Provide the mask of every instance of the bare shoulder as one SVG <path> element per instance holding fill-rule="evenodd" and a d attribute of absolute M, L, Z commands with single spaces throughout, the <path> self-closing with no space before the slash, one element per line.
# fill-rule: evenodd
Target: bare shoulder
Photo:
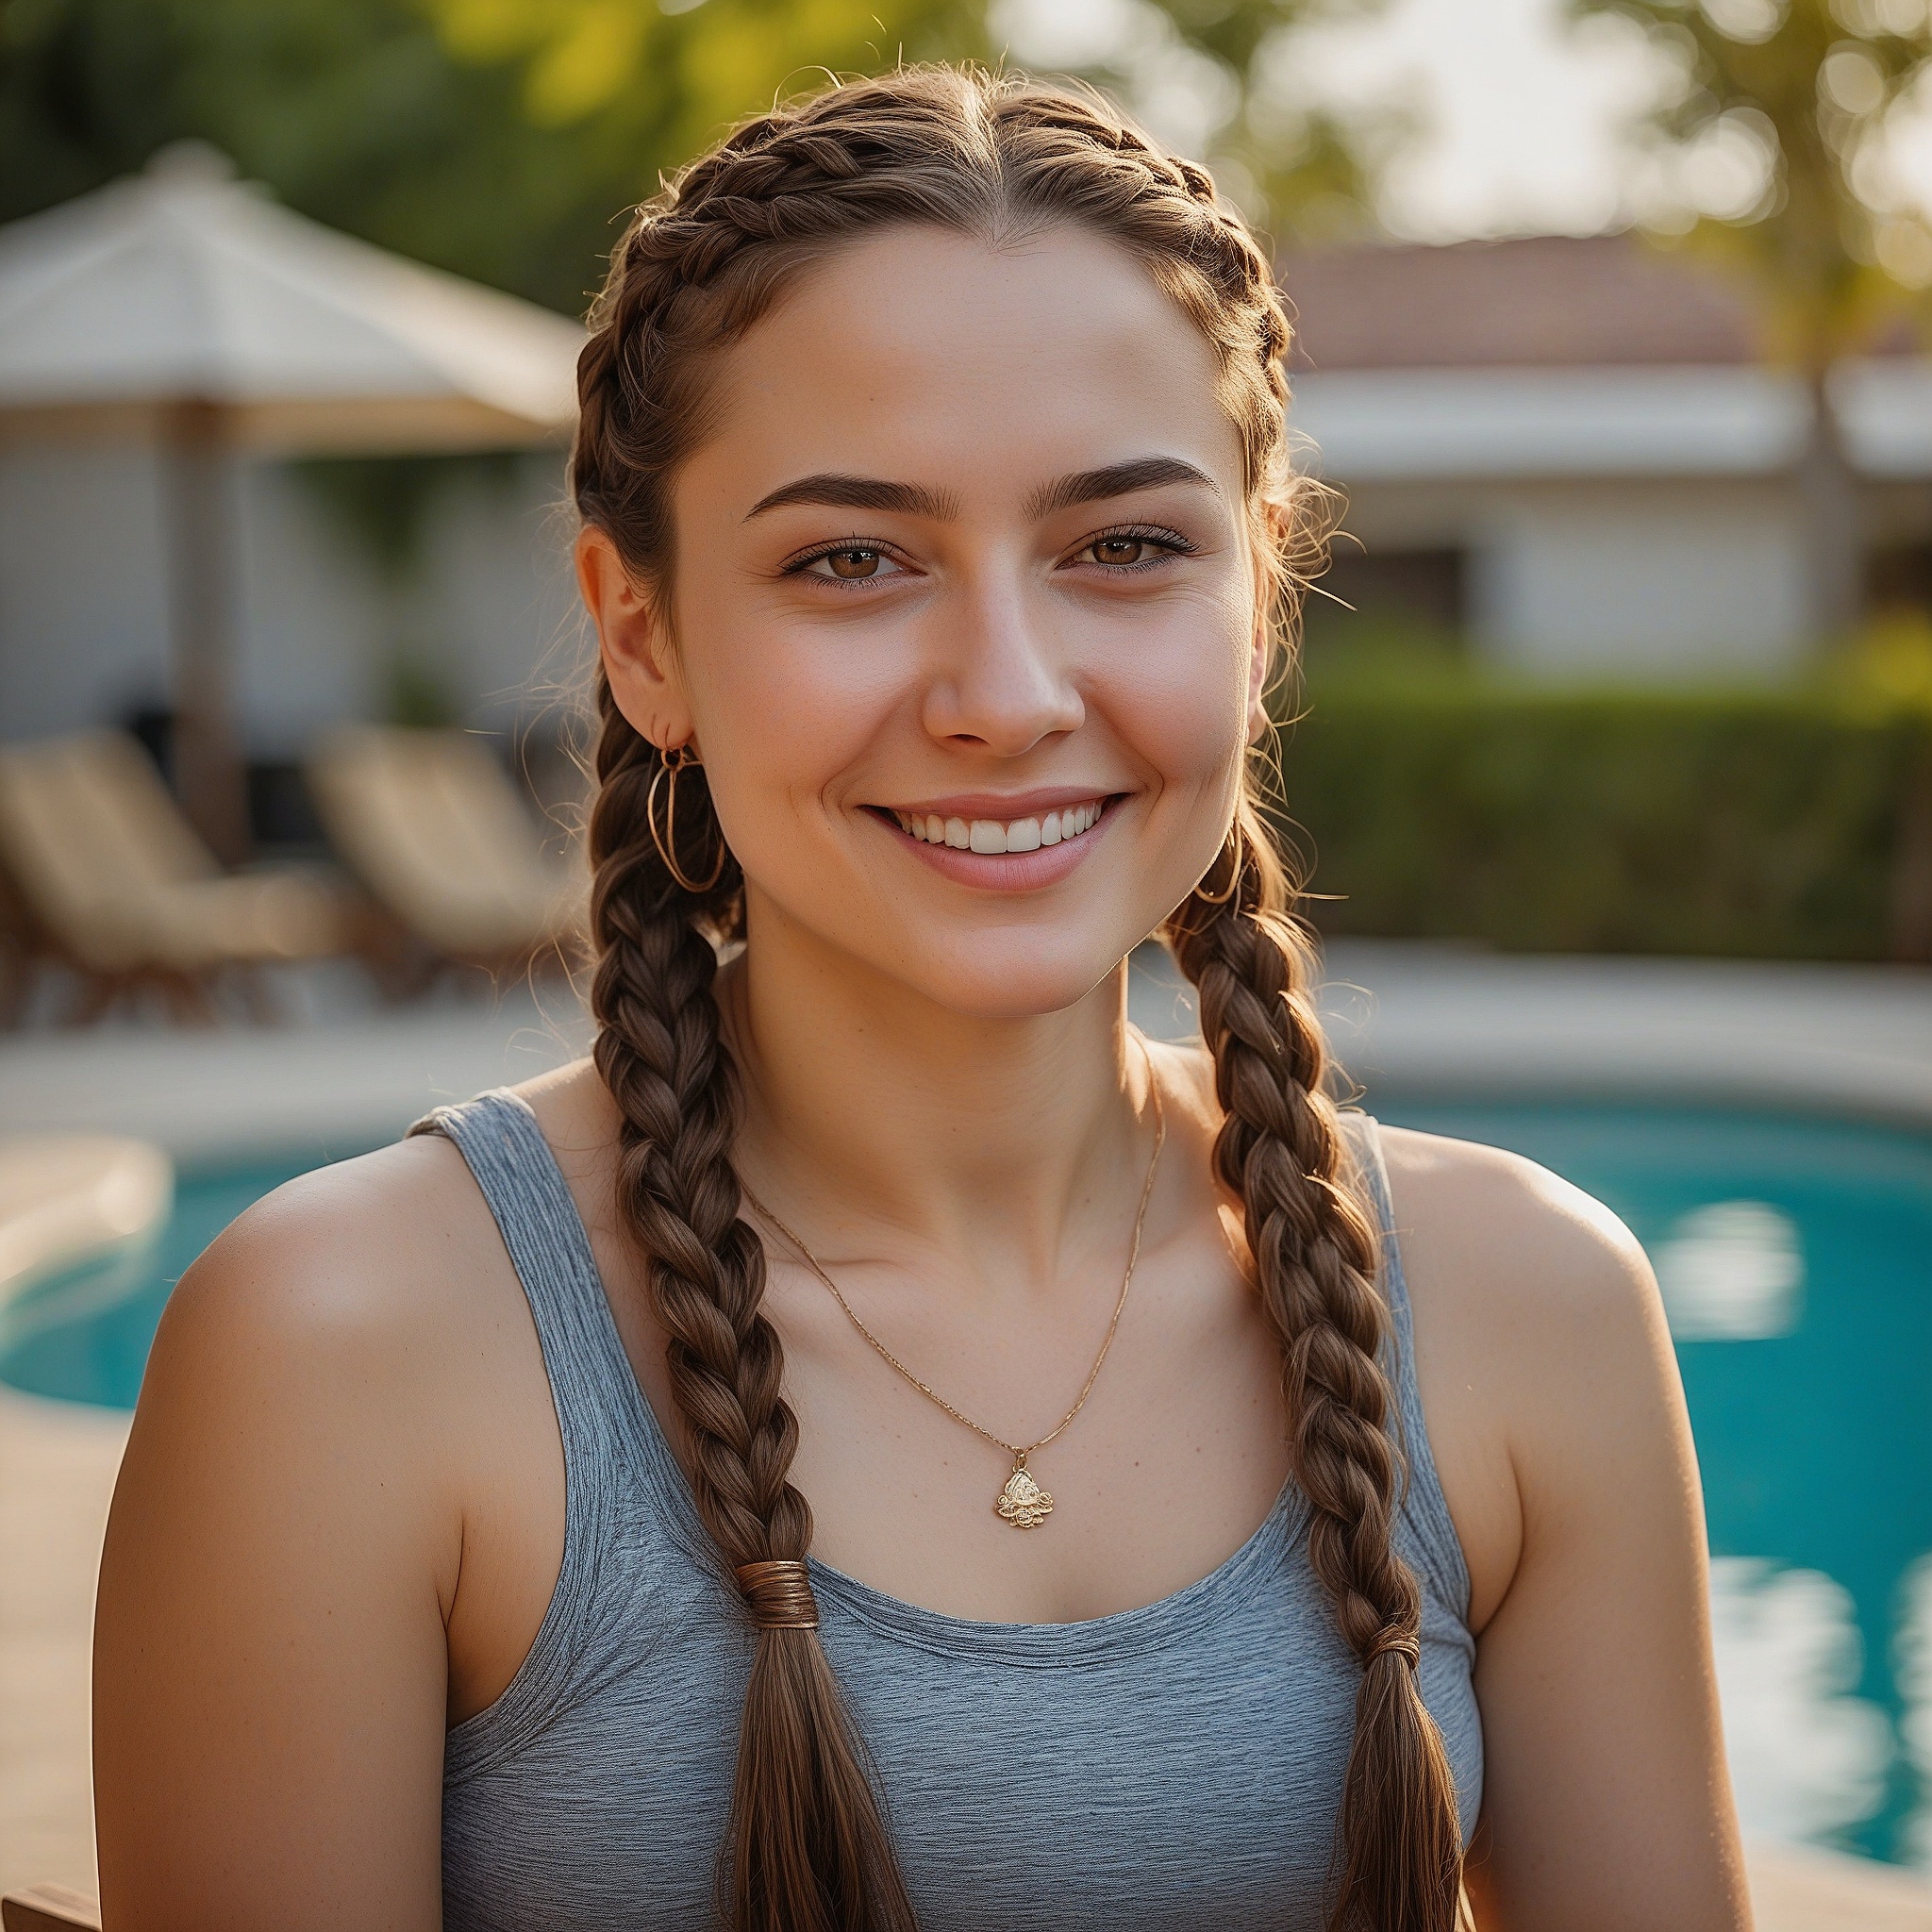
<path fill-rule="evenodd" d="M 1690 1452 L 1680 1391 L 1656 1281 L 1639 1242 L 1607 1207 L 1539 1164 L 1504 1150 L 1403 1129 L 1382 1129 L 1401 1259 L 1412 1310 L 1416 1369 L 1433 1455 L 1472 1574 L 1471 1627 L 1482 1631 L 1517 1581 L 1540 1524 L 1547 1545 L 1553 1524 L 1586 1547 L 1632 1496 L 1650 1493 L 1652 1515 L 1667 1516 Z"/>
<path fill-rule="evenodd" d="M 165 1543 L 186 1524 L 219 1524 L 217 1570 L 234 1590 L 271 1590 L 305 1574 L 302 1553 L 288 1547 L 287 1521 L 328 1528 L 341 1584 L 358 1563 L 387 1580 L 427 1574 L 445 1611 L 453 1602 L 471 1525 L 522 1481 L 517 1464 L 542 1466 L 551 1424 L 534 1322 L 490 1211 L 455 1146 L 427 1135 L 308 1173 L 270 1193 L 241 1215 L 190 1269 L 168 1301 L 150 1354 L 116 1503 L 121 1549 Z"/>
<path fill-rule="evenodd" d="M 1411 1287 L 1416 1363 L 1430 1447 L 1467 1563 L 1485 1753 L 1484 1827 L 1490 1853 L 1471 1874 L 1485 1924 L 1495 1910 L 1510 1924 L 1740 1926 L 1748 1923 L 1727 1791 L 1707 1626 L 1706 1549 L 1694 1446 L 1660 1298 L 1641 1246 L 1608 1208 L 1536 1163 L 1493 1148 L 1390 1128 L 1384 1138 L 1404 1270 Z"/>
<path fill-rule="evenodd" d="M 434 1918 L 439 1775 L 449 1699 L 461 1686 L 458 1593 L 492 1552 L 487 1509 L 514 1484 L 516 1278 L 457 1150 L 426 1137 L 308 1174 L 257 1203 L 211 1245 L 170 1297 L 151 1354 L 104 1541 L 96 1636 L 96 1773 L 104 1894 L 186 1901 L 147 1911 L 142 1924 L 281 1923 L 275 1875 L 316 1860 L 315 1842 L 337 1844 L 329 1873 L 373 1868 Z M 238 1873 L 260 1893 L 215 1910 L 202 1888 Z"/>
<path fill-rule="evenodd" d="M 1553 1172 L 1506 1149 L 1385 1125 L 1380 1132 L 1406 1274 L 1417 1298 L 1446 1302 L 1458 1324 L 1561 1341 L 1579 1341 L 1600 1328 L 1634 1325 L 1646 1332 L 1661 1323 L 1661 1311 L 1647 1258 L 1633 1234 L 1607 1207 Z"/>
<path fill-rule="evenodd" d="M 134 1424 L 132 1461 L 175 1472 L 203 1466 L 210 1482 L 234 1484 L 242 1465 L 310 1471 L 292 1479 L 315 1507 L 317 1486 L 356 1487 L 353 1521 L 378 1503 L 414 1512 L 437 1543 L 505 1478 L 504 1457 L 544 1425 L 542 1368 L 529 1307 L 491 1213 L 457 1148 L 442 1137 L 424 1136 L 313 1171 L 285 1184 L 243 1212 L 202 1255 L 169 1299 L 151 1352 Z M 510 1425 L 530 1408 L 531 1429 Z"/>
<path fill-rule="evenodd" d="M 427 1343 L 473 1313 L 477 1264 L 496 1239 L 491 1218 L 457 1149 L 441 1138 L 425 1136 L 312 1171 L 283 1185 L 247 1209 L 204 1252 L 170 1300 L 158 1344 L 171 1352 L 196 1343 L 248 1351 L 259 1359 L 286 1348 L 315 1369 L 335 1360 L 387 1359 L 400 1343 Z"/>
<path fill-rule="evenodd" d="M 488 1204 L 456 1144 L 441 1135 L 423 1135 L 300 1174 L 249 1208 L 204 1252 L 169 1300 L 149 1376 L 246 1360 L 252 1376 L 285 1375 L 291 1382 L 335 1381 L 352 1409 L 361 1399 L 406 1382 L 417 1402 L 435 1386 L 462 1386 L 473 1396 L 511 1350 L 520 1371 L 536 1359 L 529 1306 Z M 593 1168 L 609 1135 L 595 1104 L 600 1091 L 588 1063 L 577 1063 L 518 1089 L 566 1169 Z"/>

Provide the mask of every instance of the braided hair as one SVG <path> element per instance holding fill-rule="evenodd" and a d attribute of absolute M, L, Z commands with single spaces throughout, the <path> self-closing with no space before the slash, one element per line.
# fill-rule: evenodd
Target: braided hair
<path fill-rule="evenodd" d="M 608 536 L 636 580 L 662 595 L 672 566 L 671 480 L 706 429 L 717 352 L 747 331 L 805 269 L 847 240 L 914 223 L 996 242 L 1071 223 L 1125 247 L 1201 330 L 1217 357 L 1222 402 L 1240 434 L 1249 510 L 1285 625 L 1311 523 L 1285 448 L 1287 318 L 1268 258 L 1203 168 L 1167 154 L 1095 93 L 1008 74 L 929 66 L 840 85 L 743 125 L 634 213 L 591 313 L 571 482 L 580 516 Z M 695 1502 L 757 1631 L 720 1880 L 732 1932 L 912 1932 L 913 1915 L 864 1757 L 794 1580 L 811 1540 L 809 1506 L 788 1480 L 798 1427 L 782 1391 L 782 1344 L 762 1309 L 766 1267 L 730 1160 L 741 1099 L 712 987 L 719 947 L 743 936 L 743 885 L 697 767 L 683 771 L 672 872 L 650 834 L 649 790 L 665 758 L 632 728 L 603 686 L 593 818 L 596 1065 L 621 1113 L 617 1201 L 667 1334 L 672 1390 L 692 1447 Z M 1241 1198 L 1259 1297 L 1279 1341 L 1291 1468 L 1310 1507 L 1309 1557 L 1362 1672 L 1329 1909 L 1330 1932 L 1454 1932 L 1461 1870 L 1456 1791 L 1441 1739 L 1418 1691 L 1421 1590 L 1391 1541 L 1403 1474 L 1391 1430 L 1374 1234 L 1341 1141 L 1291 876 L 1270 841 L 1250 780 L 1222 859 L 1169 921 L 1164 933 L 1198 992 L 1224 1120 L 1212 1153 L 1219 1178 Z"/>

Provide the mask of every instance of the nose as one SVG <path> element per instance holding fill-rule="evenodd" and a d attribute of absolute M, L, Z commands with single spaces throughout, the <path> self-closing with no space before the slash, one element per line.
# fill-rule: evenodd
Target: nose
<path fill-rule="evenodd" d="M 1001 758 L 1020 757 L 1046 740 L 1074 730 L 1084 722 L 1084 703 L 1068 663 L 1041 612 L 1030 607 L 1022 583 L 992 574 L 962 589 L 935 614 L 942 627 L 937 668 L 926 691 L 923 712 L 924 726 L 934 738 L 980 747 Z"/>

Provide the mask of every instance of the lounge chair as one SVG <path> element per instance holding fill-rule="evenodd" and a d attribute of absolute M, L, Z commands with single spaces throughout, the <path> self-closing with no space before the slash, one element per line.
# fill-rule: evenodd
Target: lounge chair
<path fill-rule="evenodd" d="M 25 1006 L 24 981 L 42 963 L 62 963 L 78 976 L 83 987 L 76 1020 L 92 1019 L 152 989 L 182 1018 L 211 1019 L 217 986 L 232 979 L 257 1011 L 266 1012 L 266 995 L 255 971 L 265 964 L 313 958 L 343 950 L 346 921 L 342 896 L 311 874 L 287 867 L 226 875 L 181 814 L 140 744 L 122 733 L 105 732 L 0 747 L 0 867 L 8 888 L 10 947 L 17 957 L 15 1006 Z"/>
<path fill-rule="evenodd" d="M 99 1907 L 93 1900 L 64 1887 L 39 1884 L 18 1893 L 9 1893 L 0 1900 L 0 1927 L 6 1932 L 101 1932 Z"/>
<path fill-rule="evenodd" d="M 308 761 L 308 788 L 334 850 L 417 949 L 425 977 L 454 964 L 509 974 L 570 958 L 583 921 L 587 884 L 580 867 L 548 849 L 541 831 L 502 766 L 481 741 L 461 731 L 358 725 L 335 728 L 316 744 Z"/>

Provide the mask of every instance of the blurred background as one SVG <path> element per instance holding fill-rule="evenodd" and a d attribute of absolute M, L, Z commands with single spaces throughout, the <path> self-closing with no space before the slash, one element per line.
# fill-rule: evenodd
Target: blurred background
<path fill-rule="evenodd" d="M 226 1220 L 280 1178 L 387 1140 L 426 1107 L 571 1058 L 588 1038 L 574 976 L 577 708 L 586 663 L 560 502 L 582 315 L 625 209 L 735 118 L 820 77 L 928 57 L 977 57 L 1094 80 L 1215 175 L 1272 242 L 1298 323 L 1291 426 L 1344 507 L 1330 569 L 1308 592 L 1303 665 L 1280 691 L 1282 827 L 1309 858 L 1337 1047 L 1380 1116 L 1520 1148 L 1608 1200 L 1650 1249 L 1676 1335 L 1707 1491 L 1725 1721 L 1764 1926 L 1932 1925 L 1932 6 L 1898 0 L 0 0 L 0 1883 L 92 1883 L 86 1752 L 86 1627 L 102 1515 L 154 1324 L 173 1280 Z M 1169 960 L 1136 958 L 1136 1017 L 1174 1036 L 1193 1023 Z"/>

